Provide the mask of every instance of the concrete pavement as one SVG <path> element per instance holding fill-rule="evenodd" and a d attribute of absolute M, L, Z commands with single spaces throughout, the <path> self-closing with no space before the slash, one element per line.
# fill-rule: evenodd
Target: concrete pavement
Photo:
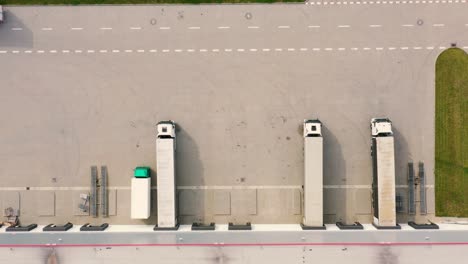
<path fill-rule="evenodd" d="M 423 221 L 434 217 L 434 64 L 438 54 L 453 43 L 468 49 L 467 3 L 462 1 L 403 3 L 386 3 L 282 5 L 147 6 L 7 7 L 7 22 L 0 26 L 0 75 L 2 82 L 0 100 L 0 116 L 4 125 L 0 132 L 1 187 L 4 205 L 19 202 L 22 221 L 44 223 L 63 221 L 81 222 L 144 223 L 129 220 L 129 186 L 133 168 L 140 165 L 155 167 L 154 139 L 156 122 L 171 118 L 179 124 L 177 165 L 182 219 L 183 224 L 195 221 L 279 223 L 298 223 L 301 219 L 301 189 L 303 173 L 301 123 L 304 118 L 320 117 L 325 127 L 325 217 L 327 222 L 344 221 L 371 222 L 370 195 L 371 173 L 369 121 L 372 117 L 387 116 L 394 122 L 396 143 L 397 193 L 406 197 L 406 167 L 409 160 L 424 161 L 428 180 L 428 215 L 417 218 Z M 76 197 L 88 189 L 90 165 L 108 165 L 112 213 L 109 219 L 94 219 L 76 214 Z M 41 213 L 36 202 L 45 193 L 53 194 L 38 206 L 47 209 L 47 214 Z M 413 216 L 399 214 L 399 221 L 405 221 Z"/>

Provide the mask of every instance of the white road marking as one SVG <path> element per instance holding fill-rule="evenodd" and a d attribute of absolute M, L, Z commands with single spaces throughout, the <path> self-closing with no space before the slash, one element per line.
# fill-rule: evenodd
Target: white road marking
<path fill-rule="evenodd" d="M 347 49 L 345 48 L 338 48 L 338 51 L 345 51 Z"/>
<path fill-rule="evenodd" d="M 401 50 L 408 50 L 410 48 L 408 47 L 400 47 Z"/>
<path fill-rule="evenodd" d="M 11 30 L 15 31 L 19 31 L 23 30 L 23 28 L 15 27 L 16 28 L 11 28 Z"/>
<path fill-rule="evenodd" d="M 82 50 L 76 50 L 73 52 L 78 53 L 82 53 Z"/>
<path fill-rule="evenodd" d="M 219 26 L 218 29 L 230 29 L 230 27 L 228 26 Z"/>
<path fill-rule="evenodd" d="M 102 27 L 99 29 L 104 30 L 112 30 L 112 28 L 108 27 Z"/>
<path fill-rule="evenodd" d="M 146 51 L 142 49 L 138 49 L 137 52 L 138 53 L 143 53 Z"/>
<path fill-rule="evenodd" d="M 20 52 L 17 50 L 13 50 L 12 53 L 14 54 L 18 54 Z"/>
<path fill-rule="evenodd" d="M 463 49 L 468 49 L 468 46 L 464 46 Z"/>
<path fill-rule="evenodd" d="M 41 30 L 46 31 L 50 31 L 54 29 L 50 28 L 42 28 Z"/>
<path fill-rule="evenodd" d="M 175 49 L 174 52 L 175 52 L 179 53 L 183 51 L 180 49 Z"/>
<path fill-rule="evenodd" d="M 103 53 L 107 53 L 107 50 L 101 50 L 98 52 Z"/>
<path fill-rule="evenodd" d="M 435 48 L 431 46 L 430 46 L 425 48 L 428 50 L 433 50 Z"/>
<path fill-rule="evenodd" d="M 244 49 L 237 49 L 238 52 L 244 52 Z"/>
<path fill-rule="evenodd" d="M 232 52 L 232 49 L 224 49 L 225 52 Z"/>
<path fill-rule="evenodd" d="M 356 51 L 360 50 L 359 49 L 359 48 L 354 47 L 352 48 L 351 49 L 351 50 Z"/>
<path fill-rule="evenodd" d="M 307 48 L 300 48 L 300 51 L 307 51 L 309 49 Z"/>
<path fill-rule="evenodd" d="M 320 51 L 322 49 L 318 48 L 314 48 L 311 50 L 316 51 Z"/>
<path fill-rule="evenodd" d="M 0 54 L 6 54 L 8 52 L 4 50 L 0 50 Z"/>
<path fill-rule="evenodd" d="M 151 53 L 156 53 L 158 51 L 156 49 L 152 49 L 148 51 Z"/>
<path fill-rule="evenodd" d="M 381 47 L 376 47 L 375 49 L 379 51 L 383 50 L 385 48 Z"/>
<path fill-rule="evenodd" d="M 414 27 L 414 25 L 410 24 L 404 24 L 401 26 L 406 27 Z"/>
<path fill-rule="evenodd" d="M 256 52 L 258 50 L 256 49 L 250 49 L 251 52 Z"/>
<path fill-rule="evenodd" d="M 397 48 L 395 47 L 388 47 L 389 50 L 395 50 Z"/>
<path fill-rule="evenodd" d="M 130 27 L 130 30 L 140 30 L 143 28 L 139 27 Z"/>
<path fill-rule="evenodd" d="M 259 29 L 259 27 L 257 26 L 248 26 L 248 29 Z"/>
<path fill-rule="evenodd" d="M 203 52 L 207 52 L 207 49 L 201 49 L 198 51 Z"/>
<path fill-rule="evenodd" d="M 37 53 L 44 53 L 46 51 L 42 50 L 37 50 Z"/>
<path fill-rule="evenodd" d="M 338 28 L 348 28 L 351 26 L 349 25 L 338 25 Z"/>
<path fill-rule="evenodd" d="M 288 29 L 291 27 L 289 26 L 278 26 L 278 29 Z"/>
<path fill-rule="evenodd" d="M 163 30 L 169 30 L 172 28 L 168 27 L 161 27 L 158 29 Z"/>
<path fill-rule="evenodd" d="M 31 50 L 27 50 L 23 52 L 29 54 L 33 52 Z"/>
<path fill-rule="evenodd" d="M 130 50 L 128 49 L 123 52 L 128 53 L 132 53 L 133 51 L 134 50 Z"/>
<path fill-rule="evenodd" d="M 368 47 L 364 47 L 363 50 L 367 51 L 372 49 Z"/>
<path fill-rule="evenodd" d="M 280 48 L 275 48 L 275 51 L 282 51 L 282 49 Z"/>
<path fill-rule="evenodd" d="M 369 27 L 373 28 L 377 28 L 382 27 L 382 25 L 372 24 L 374 25 L 369 25 Z"/>
<path fill-rule="evenodd" d="M 219 49 L 212 49 L 212 52 L 219 52 Z"/>
<path fill-rule="evenodd" d="M 170 52 L 170 50 L 168 49 L 163 49 L 162 52 L 165 53 Z M 200 49 L 200 51 L 201 51 L 201 50 Z"/>
<path fill-rule="evenodd" d="M 73 27 L 69 29 L 72 29 L 70 30 L 79 31 L 84 29 L 80 27 Z"/>
<path fill-rule="evenodd" d="M 444 46 L 440 46 L 439 49 L 442 50 L 446 49 L 446 47 Z"/>
<path fill-rule="evenodd" d="M 57 53 L 57 51 L 55 50 L 51 50 L 48 52 L 53 53 Z"/>
<path fill-rule="evenodd" d="M 318 25 L 309 25 L 308 28 L 320 28 L 320 26 Z"/>
<path fill-rule="evenodd" d="M 70 53 L 70 50 L 62 50 L 62 53 Z"/>
<path fill-rule="evenodd" d="M 286 50 L 291 51 L 295 51 L 295 48 L 289 48 Z"/>
<path fill-rule="evenodd" d="M 188 29 L 192 30 L 196 30 L 200 29 L 200 27 L 196 27 L 192 26 L 193 27 L 188 27 Z"/>
<path fill-rule="evenodd" d="M 326 51 L 333 51 L 333 48 L 325 48 Z"/>
<path fill-rule="evenodd" d="M 434 27 L 443 27 L 446 25 L 442 24 L 433 24 Z"/>
<path fill-rule="evenodd" d="M 119 50 L 112 50 L 113 53 L 119 53 L 121 51 Z"/>
<path fill-rule="evenodd" d="M 87 53 L 95 53 L 95 51 L 93 50 L 87 50 Z"/>
<path fill-rule="evenodd" d="M 267 52 L 271 51 L 270 50 L 269 48 L 265 48 L 263 49 L 262 50 L 262 51 Z"/>
<path fill-rule="evenodd" d="M 413 47 L 414 50 L 418 50 L 422 49 L 422 47 Z"/>

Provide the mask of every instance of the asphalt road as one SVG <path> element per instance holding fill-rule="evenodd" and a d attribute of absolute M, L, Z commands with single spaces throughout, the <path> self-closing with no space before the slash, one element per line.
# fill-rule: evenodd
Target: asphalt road
<path fill-rule="evenodd" d="M 434 218 L 434 64 L 439 53 L 454 44 L 468 51 L 468 6 L 465 1 L 378 1 L 372 2 L 348 2 L 271 5 L 150 6 L 6 7 L 6 23 L 0 25 L 0 121 L 0 170 L 3 205 L 19 204 L 23 222 L 47 223 L 61 221 L 84 222 L 143 223 L 129 220 L 129 186 L 133 168 L 142 164 L 155 168 L 155 123 L 172 118 L 179 125 L 177 167 L 182 223 L 196 221 L 276 223 L 298 223 L 301 219 L 300 187 L 303 181 L 303 141 L 301 129 L 303 119 L 318 118 L 324 123 L 325 159 L 325 221 L 371 222 L 370 196 L 371 172 L 369 121 L 373 117 L 387 116 L 394 122 L 396 152 L 397 194 L 406 196 L 407 161 L 424 162 L 428 180 L 428 216 L 416 216 L 422 221 Z M 89 188 L 89 170 L 92 165 L 107 165 L 109 172 L 111 218 L 93 219 L 76 212 L 78 196 Z M 401 213 L 398 221 L 414 218 Z"/>

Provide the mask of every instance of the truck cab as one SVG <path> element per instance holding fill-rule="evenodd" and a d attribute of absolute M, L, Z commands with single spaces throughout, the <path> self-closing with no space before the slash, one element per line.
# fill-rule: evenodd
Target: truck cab
<path fill-rule="evenodd" d="M 171 120 L 167 120 L 169 121 L 162 121 L 157 124 L 157 137 L 160 138 L 175 138 L 175 122 Z"/>
<path fill-rule="evenodd" d="M 391 136 L 393 135 L 392 128 L 392 122 L 387 118 L 372 118 L 371 121 L 371 131 L 372 137 L 383 136 Z"/>
<path fill-rule="evenodd" d="M 3 8 L 0 4 L 0 25 L 4 20 L 4 15 Z"/>
<path fill-rule="evenodd" d="M 315 120 L 304 120 L 304 129 L 303 134 L 304 132 L 304 137 L 320 137 L 322 136 L 321 129 L 321 122 L 317 119 L 313 119 Z"/>

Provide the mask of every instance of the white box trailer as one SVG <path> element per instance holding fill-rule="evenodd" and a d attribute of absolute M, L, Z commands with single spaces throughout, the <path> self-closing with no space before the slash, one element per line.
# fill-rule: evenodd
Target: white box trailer
<path fill-rule="evenodd" d="M 157 124 L 158 133 L 156 143 L 156 164 L 157 186 L 157 217 L 158 221 L 157 228 L 175 228 L 178 226 L 177 211 L 176 188 L 175 165 L 176 138 L 175 131 L 175 123 L 172 121 L 164 121 Z"/>
<path fill-rule="evenodd" d="M 304 123 L 304 199 L 303 204 L 304 212 L 303 225 L 311 227 L 323 227 L 323 139 L 321 129 L 322 123 L 318 120 L 305 120 Z"/>
<path fill-rule="evenodd" d="M 151 178 L 132 178 L 131 183 L 131 219 L 147 219 L 150 217 L 151 209 Z"/>
<path fill-rule="evenodd" d="M 371 122 L 372 145 L 371 152 L 373 167 L 372 201 L 374 218 L 373 224 L 380 227 L 393 227 L 397 226 L 396 219 L 395 182 L 395 166 L 394 143 L 391 121 L 387 118 L 374 118 Z"/>

